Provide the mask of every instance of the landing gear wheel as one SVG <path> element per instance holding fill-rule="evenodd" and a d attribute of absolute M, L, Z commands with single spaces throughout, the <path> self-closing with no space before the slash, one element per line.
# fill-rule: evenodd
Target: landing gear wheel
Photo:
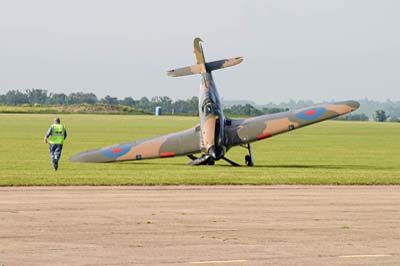
<path fill-rule="evenodd" d="M 254 166 L 254 161 L 253 163 L 252 159 L 250 155 L 246 155 L 245 157 L 245 161 L 246 165 L 252 167 L 250 166 Z"/>
<path fill-rule="evenodd" d="M 252 153 L 250 143 L 246 144 L 242 144 L 241 147 L 246 148 L 248 150 L 249 154 L 245 156 L 245 162 L 246 166 L 254 166 L 254 156 L 253 158 Z"/>

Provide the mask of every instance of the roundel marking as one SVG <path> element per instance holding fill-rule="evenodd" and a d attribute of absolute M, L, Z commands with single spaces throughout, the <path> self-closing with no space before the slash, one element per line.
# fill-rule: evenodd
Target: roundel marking
<path fill-rule="evenodd" d="M 125 154 L 131 149 L 131 145 L 126 145 L 127 144 L 123 145 L 119 145 L 108 148 L 102 151 L 103 155 L 107 156 L 107 157 L 115 159 Z"/>
<path fill-rule="evenodd" d="M 124 149 L 120 148 L 115 148 L 110 151 L 113 153 L 119 153 Z"/>
<path fill-rule="evenodd" d="M 316 120 L 326 112 L 326 109 L 322 107 L 315 107 L 317 108 L 313 108 L 307 109 L 296 114 L 296 117 L 303 120 Z"/>
<path fill-rule="evenodd" d="M 313 115 L 317 112 L 315 111 L 317 110 L 314 109 L 310 110 L 304 113 L 307 115 Z"/>

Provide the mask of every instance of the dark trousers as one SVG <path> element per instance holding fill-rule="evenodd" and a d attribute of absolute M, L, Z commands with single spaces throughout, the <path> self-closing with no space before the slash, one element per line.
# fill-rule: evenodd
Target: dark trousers
<path fill-rule="evenodd" d="M 60 159 L 63 146 L 62 144 L 50 144 L 49 146 L 51 158 L 51 161 L 53 169 L 57 170 L 58 168 L 58 162 Z"/>

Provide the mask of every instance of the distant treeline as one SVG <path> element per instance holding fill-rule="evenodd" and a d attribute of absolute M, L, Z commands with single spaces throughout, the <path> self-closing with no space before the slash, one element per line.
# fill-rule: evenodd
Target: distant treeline
<path fill-rule="evenodd" d="M 223 110 L 225 115 L 238 116 L 255 116 L 265 114 L 269 114 L 282 112 L 290 110 L 287 108 L 283 108 L 273 107 L 269 108 L 265 107 L 261 108 L 257 108 L 252 105 L 247 103 L 248 104 L 236 104 L 229 107 L 225 107 Z"/>
<path fill-rule="evenodd" d="M 103 98 L 98 98 L 94 93 L 74 92 L 69 94 L 59 93 L 48 93 L 48 91 L 43 89 L 28 89 L 24 91 L 16 90 L 10 90 L 4 94 L 0 94 L 0 105 L 13 106 L 21 106 L 21 105 L 34 107 L 55 106 L 61 112 L 71 112 L 67 110 L 84 110 L 81 112 L 98 112 L 110 110 L 119 113 L 153 113 L 156 107 L 161 106 L 163 114 L 182 114 L 197 115 L 198 111 L 198 97 L 194 97 L 184 100 L 173 100 L 166 96 L 158 96 L 150 98 L 144 97 L 137 99 L 130 97 L 126 97 L 121 99 L 107 95 Z M 392 101 L 388 100 L 384 102 L 371 101 L 367 99 L 362 99 L 360 108 L 355 112 L 348 115 L 336 118 L 340 120 L 365 121 L 369 120 L 384 121 L 400 121 L 400 101 Z M 278 104 L 272 103 L 256 106 L 253 102 L 245 101 L 224 102 L 224 113 L 229 116 L 252 116 L 275 113 L 296 109 L 315 104 L 313 101 L 291 101 Z M 69 108 L 67 107 L 81 105 L 79 108 Z"/>
<path fill-rule="evenodd" d="M 100 99 L 93 93 L 75 92 L 69 94 L 59 93 L 48 93 L 47 90 L 37 89 L 29 89 L 24 92 L 17 90 L 10 90 L 5 94 L 0 96 L 0 104 L 4 105 L 15 106 L 19 105 L 54 106 L 80 105 L 84 104 L 91 105 L 96 105 L 100 104 L 109 105 L 119 105 L 128 106 L 142 111 L 153 112 L 156 106 L 162 106 L 163 112 L 170 113 L 174 112 L 181 114 L 197 114 L 198 98 L 196 97 L 186 100 L 180 100 L 174 101 L 168 97 L 154 97 L 150 99 L 143 97 L 139 99 L 134 99 L 131 97 L 127 97 L 120 99 L 108 95 Z"/>
<path fill-rule="evenodd" d="M 130 107 L 140 111 L 149 112 L 153 112 L 157 106 L 161 107 L 164 114 L 189 114 L 196 115 L 198 112 L 198 97 L 193 97 L 186 100 L 178 100 L 174 101 L 170 98 L 166 96 L 158 96 L 150 98 L 144 97 L 135 100 L 131 97 L 127 97 L 120 99 L 108 95 L 100 99 L 93 93 L 75 92 L 69 94 L 59 93 L 48 93 L 47 90 L 39 89 L 28 89 L 23 92 L 16 90 L 10 90 L 5 94 L 0 96 L 0 105 L 17 106 L 23 105 L 40 106 L 57 106 L 80 105 L 84 104 L 89 105 L 96 105 L 101 104 L 109 106 L 115 106 L 120 105 Z M 261 115 L 261 114 L 274 113 L 289 110 L 286 108 L 278 108 L 276 107 L 259 109 L 249 104 L 242 105 L 238 104 L 225 108 L 224 111 L 227 115 L 246 116 Z"/>
<path fill-rule="evenodd" d="M 335 119 L 340 120 L 365 121 L 371 120 L 376 121 L 381 121 L 400 122 L 400 101 L 395 101 L 387 100 L 383 102 L 366 99 L 359 99 L 357 100 L 360 104 L 359 109 L 352 113 L 348 115 L 337 118 Z M 297 101 L 291 100 L 290 101 L 278 104 L 274 103 L 270 103 L 259 106 L 256 107 L 260 108 L 265 107 L 270 108 L 283 106 L 292 110 L 308 106 L 315 104 L 313 101 L 307 100 L 306 101 L 302 100 Z"/>

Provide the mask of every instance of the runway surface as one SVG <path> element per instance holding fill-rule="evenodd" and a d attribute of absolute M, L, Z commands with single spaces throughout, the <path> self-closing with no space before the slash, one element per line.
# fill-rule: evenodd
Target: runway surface
<path fill-rule="evenodd" d="M 128 187 L 14 187 L 0 188 L 0 265 L 9 266 L 22 265 L 211 265 L 400 265 L 400 186 L 192 186 Z"/>

